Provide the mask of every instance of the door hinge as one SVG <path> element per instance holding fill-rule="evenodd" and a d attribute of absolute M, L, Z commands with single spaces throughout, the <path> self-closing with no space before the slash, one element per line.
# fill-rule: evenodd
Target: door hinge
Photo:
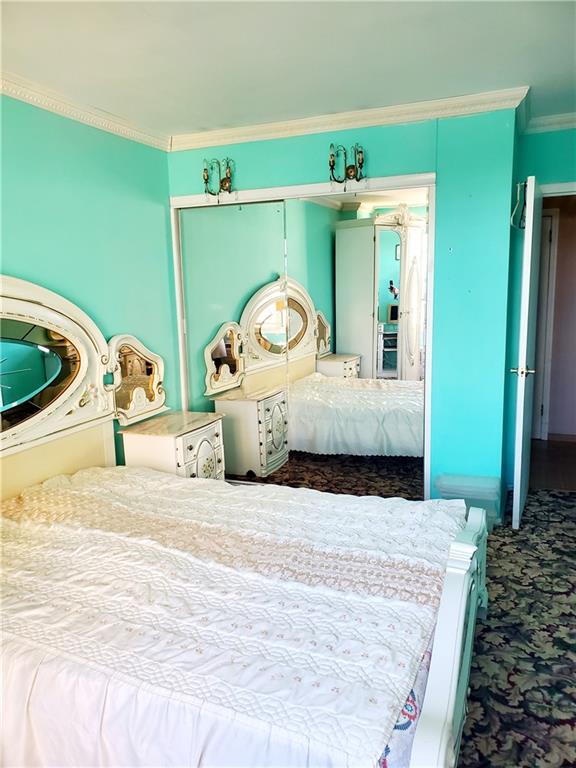
<path fill-rule="evenodd" d="M 542 417 L 544 412 L 544 408 L 543 404 L 541 404 L 540 413 L 540 414 Z"/>

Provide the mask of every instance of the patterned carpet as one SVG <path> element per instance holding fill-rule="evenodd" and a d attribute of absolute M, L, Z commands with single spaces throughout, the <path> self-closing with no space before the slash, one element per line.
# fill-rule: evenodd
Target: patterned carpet
<path fill-rule="evenodd" d="M 568 768 L 576 765 L 576 492 L 539 490 L 530 492 L 520 531 L 513 531 L 509 523 L 493 531 L 489 538 L 487 575 L 490 600 L 488 617 L 478 624 L 470 686 L 469 713 L 464 732 L 458 768 Z M 391 458 L 324 457 L 292 452 L 289 465 L 274 473 L 266 482 L 317 488 L 340 493 L 394 495 L 415 499 L 422 498 L 422 461 L 417 459 Z"/>
<path fill-rule="evenodd" d="M 317 490 L 358 495 L 398 496 L 416 500 L 423 498 L 423 460 L 418 458 L 404 457 L 362 457 L 341 455 L 327 456 L 291 451 L 289 462 L 267 478 L 261 478 L 263 482 L 287 485 L 294 487 L 311 487 Z"/>
<path fill-rule="evenodd" d="M 520 531 L 513 531 L 509 525 L 495 529 L 489 538 L 487 575 L 490 601 L 487 619 L 478 625 L 471 678 L 470 710 L 463 737 L 459 768 L 567 768 L 576 764 L 576 493 L 571 491 L 530 491 Z"/>

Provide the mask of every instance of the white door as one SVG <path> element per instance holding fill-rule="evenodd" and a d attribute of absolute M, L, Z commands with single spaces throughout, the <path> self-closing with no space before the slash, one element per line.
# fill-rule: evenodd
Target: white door
<path fill-rule="evenodd" d="M 336 269 L 335 281 L 336 303 L 336 352 L 341 353 L 361 354 L 360 378 L 376 378 L 376 320 L 374 311 L 376 283 L 375 272 L 375 230 L 372 221 L 368 220 L 366 224 L 354 224 L 336 228 Z"/>
<path fill-rule="evenodd" d="M 519 528 L 527 494 L 529 482 L 533 403 L 536 341 L 538 286 L 540 251 L 540 233 L 542 209 L 542 197 L 535 178 L 532 176 L 527 179 L 525 190 L 525 224 L 522 267 L 519 340 L 519 346 L 517 366 L 510 371 L 517 377 L 517 391 L 514 467 L 513 510 L 513 528 Z"/>

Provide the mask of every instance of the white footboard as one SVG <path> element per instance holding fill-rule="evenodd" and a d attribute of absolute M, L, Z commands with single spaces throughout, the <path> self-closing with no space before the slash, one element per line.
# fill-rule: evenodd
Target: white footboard
<path fill-rule="evenodd" d="M 464 722 L 466 717 L 469 679 L 477 612 L 487 609 L 487 595 L 485 579 L 487 530 L 484 510 L 473 508 L 468 513 L 467 525 L 451 545 L 444 586 L 440 604 L 426 692 L 414 739 L 409 768 L 451 768 L 456 765 Z"/>

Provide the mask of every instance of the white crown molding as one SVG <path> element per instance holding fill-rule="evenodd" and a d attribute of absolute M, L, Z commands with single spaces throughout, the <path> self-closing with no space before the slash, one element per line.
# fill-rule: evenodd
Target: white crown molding
<path fill-rule="evenodd" d="M 527 96 L 529 86 L 515 88 L 403 105 L 332 114 L 287 121 L 177 135 L 172 136 L 171 150 L 174 151 L 290 137 L 308 134 L 348 129 L 414 122 L 447 117 L 467 115 L 483 112 L 517 108 Z"/>
<path fill-rule="evenodd" d="M 556 131 L 567 130 L 576 128 L 576 113 L 561 114 L 538 117 L 534 117 L 529 120 L 525 132 L 527 134 L 542 133 Z"/>
<path fill-rule="evenodd" d="M 25 79 L 9 73 L 0 73 L 0 93 L 62 116 L 108 132 L 130 140 L 164 150 L 169 151 L 171 143 L 171 136 L 153 133 L 138 128 L 125 121 L 121 118 L 96 108 L 74 104 L 61 95 Z"/>

